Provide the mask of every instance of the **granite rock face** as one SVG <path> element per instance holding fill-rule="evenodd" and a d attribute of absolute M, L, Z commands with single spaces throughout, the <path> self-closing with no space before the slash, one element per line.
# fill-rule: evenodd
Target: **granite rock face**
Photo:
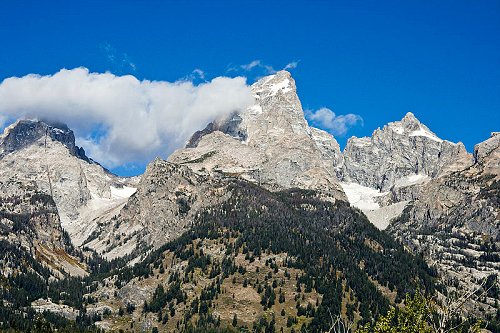
<path fill-rule="evenodd" d="M 60 123 L 39 121 L 27 120 L 20 120 L 6 129 L 0 143 L 0 158 L 10 153 L 17 151 L 30 145 L 43 138 L 45 141 L 45 138 L 62 143 L 68 150 L 70 154 L 88 162 L 89 162 L 89 158 L 85 154 L 84 149 L 75 145 L 75 137 L 73 131 L 68 128 L 67 125 Z"/>
<path fill-rule="evenodd" d="M 427 261 L 435 266 L 445 279 L 458 281 L 461 289 L 479 288 L 479 284 L 489 276 L 500 277 L 500 203 L 500 151 L 498 135 L 494 135 L 489 139 L 475 147 L 475 164 L 460 171 L 449 173 L 431 181 L 422 187 L 418 199 L 411 202 L 406 208 L 401 217 L 397 219 L 386 230 L 416 251 L 424 253 Z M 481 308 L 489 312 L 493 311 L 494 299 L 487 297 L 481 301 Z"/>
<path fill-rule="evenodd" d="M 320 150 L 325 160 L 332 161 L 333 165 L 332 165 L 337 174 L 342 163 L 342 159 L 343 159 L 339 144 L 331 134 L 323 130 L 312 127 L 310 127 L 311 135 L 312 139 L 316 142 L 316 144 Z"/>
<path fill-rule="evenodd" d="M 130 255 L 135 258 L 146 253 L 150 249 L 154 249 L 179 236 L 188 228 L 201 208 L 214 205 L 231 195 L 225 191 L 225 183 L 194 172 L 186 166 L 174 164 L 157 158 L 149 164 L 137 187 L 137 192 L 131 196 L 127 203 L 116 216 L 105 222 L 101 223 L 84 243 L 84 245 L 94 249 L 108 259 Z"/>
<path fill-rule="evenodd" d="M 20 269 L 29 269 L 37 271 L 37 265 L 30 265 L 35 261 L 51 271 L 53 277 L 59 278 L 65 275 L 71 275 L 82 276 L 87 274 L 85 265 L 81 262 L 79 258 L 71 255 L 78 253 L 73 247 L 69 238 L 61 226 L 57 209 L 52 197 L 39 190 L 35 182 L 24 182 L 20 180 L 1 180 L 0 185 L 0 242 L 3 250 L 0 254 L 0 275 L 6 277 Z"/>
<path fill-rule="evenodd" d="M 316 190 L 333 199 L 345 199 L 345 195 L 340 187 L 333 167 L 340 159 L 340 150 L 334 138 L 326 132 L 309 127 L 296 92 L 295 82 L 289 72 L 281 71 L 273 75 L 265 77 L 251 86 L 256 103 L 240 114 L 234 114 L 227 118 L 215 121 L 202 131 L 195 133 L 185 148 L 175 152 L 169 157 L 169 161 L 188 166 L 193 170 L 200 173 L 225 176 L 240 177 L 271 190 L 278 190 L 296 187 Z"/>
<path fill-rule="evenodd" d="M 374 131 L 372 137 L 350 138 L 343 153 L 342 177 L 344 182 L 354 182 L 367 187 L 378 189 L 383 192 L 388 190 L 397 183 L 397 181 L 411 175 L 423 175 L 434 178 L 444 173 L 465 168 L 472 163 L 472 158 L 462 143 L 456 144 L 439 138 L 424 125 L 410 112 L 400 121 L 390 123 L 382 128 Z"/>
<path fill-rule="evenodd" d="M 482 164 L 484 172 L 495 174 L 500 174 L 500 170 L 498 168 L 500 164 L 500 132 L 493 132 L 490 138 L 483 142 L 478 144 L 474 148 L 474 159 L 476 164 Z"/>
<path fill-rule="evenodd" d="M 423 188 L 428 182 L 457 170 L 463 170 L 472 164 L 473 160 L 472 155 L 468 153 L 462 143 L 453 143 L 439 138 L 427 127 L 423 124 L 411 113 L 407 113 L 401 121 L 392 122 L 374 131 L 372 136 L 360 138 L 353 137 L 349 139 L 343 153 L 341 163 L 337 168 L 341 183 L 351 203 L 362 210 L 376 226 L 382 229 L 386 228 L 392 220 L 401 214 L 406 204 L 420 198 Z"/>
<path fill-rule="evenodd" d="M 63 227 L 68 231 L 74 244 L 79 246 L 82 240 L 87 237 L 95 226 L 95 218 L 105 211 L 125 203 L 126 199 L 115 195 L 128 186 L 132 187 L 131 180 L 120 178 L 110 173 L 101 166 L 85 156 L 83 150 L 75 145 L 74 134 L 64 125 L 32 120 L 21 120 L 6 128 L 0 139 L 0 181 L 10 181 L 33 182 L 41 192 L 53 198 Z"/>

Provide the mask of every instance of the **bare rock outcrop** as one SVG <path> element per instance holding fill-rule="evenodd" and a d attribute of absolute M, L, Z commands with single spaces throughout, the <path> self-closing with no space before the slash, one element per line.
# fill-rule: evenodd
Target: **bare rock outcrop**
<path fill-rule="evenodd" d="M 295 82 L 289 72 L 281 71 L 273 75 L 265 77 L 251 86 L 256 103 L 240 114 L 233 114 L 229 118 L 215 121 L 202 131 L 195 133 L 185 148 L 175 152 L 169 157 L 169 161 L 188 166 L 194 171 L 209 174 L 240 177 L 271 190 L 278 190 L 296 187 L 317 190 L 327 197 L 345 199 L 345 195 L 340 187 L 333 167 L 340 159 L 340 150 L 336 141 L 331 135 L 323 131 L 309 127 L 305 118 L 296 90 Z"/>
<path fill-rule="evenodd" d="M 358 138 L 354 137 L 349 139 L 343 154 L 342 176 L 344 181 L 350 181 L 365 186 L 385 191 L 396 185 L 397 181 L 411 175 L 422 175 L 434 178 L 444 173 L 463 169 L 472 163 L 472 158 L 462 143 L 453 143 L 439 138 L 424 125 L 411 113 L 407 113 L 401 121 L 390 123 L 382 128 L 374 131 L 371 137 Z"/>
<path fill-rule="evenodd" d="M 74 244 L 79 245 L 92 231 L 96 225 L 95 219 L 114 207 L 122 206 L 133 191 L 134 181 L 117 177 L 86 156 L 83 149 L 76 146 L 74 134 L 66 125 L 35 120 L 20 120 L 5 129 L 4 133 L 0 138 L 0 181 L 14 179 L 23 182 L 34 182 L 39 190 L 53 198 L 63 227 L 68 231 Z"/>
<path fill-rule="evenodd" d="M 428 262 L 434 265 L 443 276 L 445 280 L 458 281 L 458 287 L 468 289 L 473 287 L 478 288 L 485 278 L 492 277 L 500 278 L 500 166 L 498 136 L 494 135 L 484 142 L 475 146 L 475 164 L 463 170 L 444 175 L 427 183 L 422 187 L 417 200 L 412 201 L 406 208 L 401 217 L 397 219 L 388 227 L 387 231 L 407 244 L 413 249 L 424 254 Z M 495 301 L 491 296 L 483 299 L 479 308 L 473 310 L 492 312 Z"/>
<path fill-rule="evenodd" d="M 195 173 L 188 167 L 171 163 L 157 158 L 149 164 L 137 187 L 137 192 L 131 196 L 127 203 L 116 216 L 100 224 L 83 244 L 102 254 L 107 258 L 121 257 L 129 254 L 133 257 L 147 253 L 149 249 L 154 249 L 179 236 L 188 228 L 201 208 L 214 205 L 231 195 L 225 189 L 225 183 L 212 179 L 208 176 Z"/>

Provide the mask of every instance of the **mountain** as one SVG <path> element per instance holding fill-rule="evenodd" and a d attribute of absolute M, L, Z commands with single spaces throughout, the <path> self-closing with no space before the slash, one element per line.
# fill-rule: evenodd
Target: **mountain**
<path fill-rule="evenodd" d="M 134 186 L 137 180 L 120 178 L 110 173 L 100 165 L 87 157 L 83 149 L 75 145 L 75 138 L 73 133 L 66 125 L 36 120 L 20 120 L 6 128 L 0 139 L 0 181 L 15 181 L 32 182 L 42 192 L 52 197 L 56 205 L 62 225 L 69 234 L 72 241 L 75 245 L 80 245 L 89 236 L 100 220 L 111 218 L 113 213 L 119 211 L 129 197 L 135 190 Z"/>
<path fill-rule="evenodd" d="M 5 277 L 13 275 L 19 270 L 30 269 L 41 274 L 41 270 L 47 276 L 62 277 L 66 274 L 77 276 L 83 276 L 87 274 L 86 268 L 79 258 L 72 255 L 77 253 L 73 247 L 67 235 L 61 226 L 56 206 L 51 197 L 38 190 L 37 185 L 33 183 L 10 180 L 5 182 L 0 181 L 0 243 L 2 247 L 0 265 L 0 272 Z M 27 266 L 19 266 L 22 257 Z"/>
<path fill-rule="evenodd" d="M 410 202 L 401 216 L 389 225 L 388 232 L 397 238 L 402 240 L 412 248 L 423 253 L 430 264 L 437 268 L 451 290 L 482 290 L 481 285 L 486 277 L 493 281 L 499 277 L 500 268 L 500 135 L 493 133 L 489 139 L 475 146 L 474 153 L 475 163 L 469 167 L 447 174 L 432 181 L 423 186 L 418 199 Z M 495 313 L 500 294 L 498 288 L 493 288 L 484 297 L 468 304 L 468 312 L 473 313 Z"/>
<path fill-rule="evenodd" d="M 61 142 L 68 150 L 70 154 L 88 162 L 90 162 L 89 158 L 85 155 L 84 149 L 75 145 L 75 138 L 73 132 L 65 124 L 46 121 L 39 121 L 21 120 L 6 128 L 3 134 L 0 144 L 0 158 L 8 154 L 29 146 L 40 139 L 50 138 L 53 141 Z"/>
<path fill-rule="evenodd" d="M 459 294 L 476 290 L 480 293 L 491 287 L 489 291 L 480 298 L 475 297 L 464 305 L 468 313 L 492 318 L 496 311 L 496 300 L 499 296 L 498 289 L 489 284 L 498 279 L 500 270 L 499 213 L 499 203 L 498 180 L 500 176 L 499 137 L 497 133 L 493 133 L 490 139 L 475 146 L 474 155 L 467 153 L 461 143 L 456 144 L 440 139 L 409 112 L 401 121 L 391 123 L 375 131 L 371 138 L 350 138 L 344 151 L 341 175 L 343 189 L 352 204 L 361 209 L 373 223 L 404 243 L 416 253 L 422 253 L 427 262 L 438 271 L 447 294 Z"/>
<path fill-rule="evenodd" d="M 499 226 L 500 135 L 493 133 L 491 138 L 477 145 L 472 156 L 463 146 L 440 139 L 411 113 L 375 131 L 370 138 L 350 138 L 343 152 L 332 135 L 307 124 L 292 76 L 285 70 L 258 80 L 251 88 L 256 102 L 245 111 L 215 120 L 191 136 L 185 147 L 174 152 L 166 161 L 158 158 L 150 163 L 141 177 L 123 178 L 116 176 L 91 159 L 75 144 L 75 135 L 66 125 L 51 121 L 21 120 L 6 128 L 0 139 L 0 284 L 0 328 L 34 332 L 42 326 L 67 332 L 132 331 L 222 332 L 236 330 L 264 332 L 330 332 L 336 316 L 358 328 L 374 322 L 393 307 L 409 305 L 405 298 L 419 290 L 439 306 L 468 290 L 478 291 L 447 322 L 448 328 L 468 317 L 488 319 L 487 328 L 494 332 L 500 331 L 498 306 Z"/>
<path fill-rule="evenodd" d="M 56 205 L 52 197 L 39 189 L 34 181 L 30 181 L 10 179 L 0 181 L 0 298 L 1 302 L 0 315 L 0 328 L 15 327 L 22 329 L 27 329 L 35 322 L 37 309 L 41 311 L 48 309 L 58 313 L 65 313 L 75 319 L 73 315 L 77 311 L 72 308 L 69 312 L 64 310 L 64 306 L 43 300 L 54 300 L 56 303 L 67 290 L 67 280 L 79 281 L 89 275 L 91 270 L 81 251 L 73 246 L 67 233 L 63 230 Z"/>
<path fill-rule="evenodd" d="M 6 128 L 0 139 L 0 227 L 1 231 L 0 278 L 2 286 L 0 292 L 3 301 L 2 318 L 8 318 L 11 324 L 18 321 L 19 327 L 30 328 L 21 323 L 35 322 L 36 311 L 48 310 L 75 320 L 78 316 L 82 292 L 79 301 L 67 303 L 73 307 L 59 303 L 62 298 L 79 298 L 68 289 L 70 285 L 81 287 L 83 278 L 96 271 L 94 262 L 101 260 L 78 245 L 97 224 L 97 220 L 112 218 L 101 213 L 120 208 L 128 199 L 124 196 L 115 196 L 127 190 L 127 180 L 114 176 L 97 163 L 86 156 L 84 150 L 76 146 L 74 134 L 66 125 L 55 122 L 32 120 L 20 120 Z M 27 309 L 24 313 L 19 309 Z"/>
<path fill-rule="evenodd" d="M 337 313 L 344 312 L 358 324 L 365 323 L 381 312 L 385 312 L 391 303 L 400 302 L 406 293 L 419 286 L 430 291 L 434 288 L 432 273 L 421 259 L 412 255 L 390 237 L 372 226 L 361 213 L 342 201 L 331 202 L 321 200 L 319 193 L 299 189 L 271 192 L 245 181 L 230 179 L 224 190 L 228 193 L 223 200 L 200 210 L 193 218 L 191 229 L 152 252 L 133 267 L 124 267 L 98 283 L 100 287 L 89 296 L 96 302 L 88 308 L 109 309 L 108 315 L 99 322 L 99 326 L 117 330 L 129 328 L 132 321 L 135 329 L 148 331 L 156 327 L 160 331 L 189 331 L 193 326 L 202 329 L 237 326 L 251 331 L 270 330 L 299 331 L 303 325 L 311 332 L 323 332 L 331 326 L 330 312 Z"/>
<path fill-rule="evenodd" d="M 234 114 L 227 118 L 217 120 L 209 124 L 205 129 L 194 134 L 185 148 L 175 152 L 168 158 L 171 162 L 185 165 L 198 173 L 239 177 L 271 190 L 281 190 L 296 187 L 306 189 L 313 189 L 332 199 L 346 199 L 332 166 L 338 163 L 341 154 L 338 144 L 330 134 L 310 127 L 305 119 L 301 104 L 297 95 L 295 82 L 288 71 L 280 71 L 275 74 L 262 78 L 251 87 L 256 102 L 241 114 Z"/>
<path fill-rule="evenodd" d="M 179 236 L 191 226 L 200 209 L 209 205 L 214 205 L 223 200 L 228 196 L 225 190 L 225 184 L 219 180 L 195 173 L 188 167 L 157 159 L 150 163 L 137 186 L 137 191 L 128 201 L 125 206 L 106 222 L 100 222 L 98 226 L 82 245 L 93 249 L 109 259 L 130 255 L 134 258 L 147 254 L 148 250 L 155 249 Z"/>
<path fill-rule="evenodd" d="M 12 222 L 19 235 L 30 234 L 30 241 L 25 245 L 27 255 L 13 258 L 2 268 L 9 284 L 8 292 L 1 292 L 6 306 L 0 321 L 28 329 L 43 310 L 42 319 L 56 325 L 75 325 L 74 330 L 81 330 L 95 324 L 104 329 L 124 329 L 131 324 L 139 330 L 159 329 L 189 331 L 192 324 L 201 327 L 223 327 L 234 322 L 235 313 L 240 326 L 271 327 L 299 330 L 305 324 L 314 332 L 324 330 L 330 323 L 329 311 L 345 311 L 358 325 L 387 310 L 389 304 L 400 303 L 406 293 L 421 286 L 430 292 L 434 289 L 432 272 L 421 259 L 410 254 L 398 243 L 372 226 L 361 213 L 342 200 L 325 200 L 325 190 L 287 189 L 269 191 L 255 183 L 230 174 L 195 172 L 191 166 L 157 159 L 150 163 L 136 185 L 135 192 L 118 207 L 111 205 L 109 211 L 95 219 L 85 219 L 95 200 L 111 200 L 96 196 L 94 184 L 99 181 L 113 194 L 118 179 L 91 160 L 73 155 L 67 145 L 46 134 L 34 136 L 2 157 L 3 177 L 30 182 L 36 199 L 31 199 L 27 188 L 17 190 L 32 205 L 29 209 L 37 218 Z M 84 278 L 65 275 L 51 282 L 50 271 L 64 268 L 61 261 L 52 260 L 39 267 L 35 265 L 39 243 L 61 256 L 60 248 L 75 252 L 74 263 L 83 270 Z M 71 230 L 72 222 L 64 224 L 59 216 L 70 216 L 75 213 L 74 220 L 94 227 L 92 233 L 74 248 L 62 227 Z M 330 156 L 332 145 L 317 130 L 311 142 L 321 158 Z M 21 209 L 14 188 L 4 187 L 14 202 L 12 209 Z M 47 132 L 60 130 L 46 123 L 38 123 Z M 7 136 L 18 129 L 18 123 L 6 131 Z M 14 277 L 9 267 L 20 267 Z"/>
<path fill-rule="evenodd" d="M 461 170 L 471 165 L 473 160 L 472 155 L 468 153 L 462 143 L 453 143 L 439 138 L 426 126 L 419 121 L 412 113 L 407 113 L 401 121 L 392 122 L 374 131 L 372 136 L 360 138 L 353 137 L 349 139 L 343 152 L 339 175 L 342 187 L 351 203 L 362 210 L 375 225 L 382 229 L 386 228 L 391 220 L 400 215 L 408 202 L 419 198 L 422 186 L 432 180 L 457 170 Z"/>
<path fill-rule="evenodd" d="M 388 190 L 397 183 L 397 181 L 409 176 L 418 175 L 434 178 L 446 172 L 462 169 L 471 163 L 472 159 L 462 143 L 455 144 L 439 138 L 424 125 L 411 113 L 407 113 L 401 121 L 390 123 L 382 128 L 374 131 L 372 137 L 357 138 L 353 137 L 349 139 L 343 153 L 343 160 L 342 175 L 343 181 L 350 181 L 382 191 Z"/>

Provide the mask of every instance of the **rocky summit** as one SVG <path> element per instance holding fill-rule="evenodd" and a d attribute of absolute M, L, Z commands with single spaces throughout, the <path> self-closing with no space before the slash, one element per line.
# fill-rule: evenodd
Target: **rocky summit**
<path fill-rule="evenodd" d="M 110 210 L 123 206 L 128 198 L 135 190 L 136 179 L 126 179 L 115 176 L 94 161 L 88 158 L 82 148 L 76 146 L 74 134 L 66 125 L 35 120 L 21 120 L 8 127 L 0 138 L 0 181 L 14 181 L 31 182 L 38 189 L 52 198 L 56 204 L 62 225 L 69 234 L 75 245 L 81 245 L 82 241 L 92 232 L 96 225 L 96 221 L 108 216 Z"/>
<path fill-rule="evenodd" d="M 444 173 L 465 168 L 472 163 L 472 156 L 466 150 L 462 143 L 456 144 L 439 138 L 426 126 L 419 121 L 412 113 L 407 113 L 401 121 L 392 122 L 380 129 L 375 130 L 371 137 L 358 138 L 354 137 L 349 139 L 343 154 L 342 177 L 343 181 L 351 181 L 361 185 L 385 191 L 396 185 L 397 181 L 412 175 L 420 175 L 435 178 Z"/>
<path fill-rule="evenodd" d="M 281 71 L 273 75 L 262 78 L 251 87 L 255 100 L 254 104 L 240 114 L 234 114 L 224 119 L 217 119 L 203 130 L 194 134 L 185 148 L 175 152 L 168 158 L 171 162 L 185 165 L 197 172 L 208 174 L 232 175 L 237 176 L 271 190 L 279 190 L 297 187 L 319 191 L 326 197 L 345 199 L 333 166 L 337 164 L 340 158 L 340 149 L 334 138 L 326 132 L 310 127 L 305 119 L 294 81 L 289 72 Z"/>
<path fill-rule="evenodd" d="M 470 330 L 480 326 L 491 332 L 500 332 L 499 286 L 500 259 L 500 136 L 496 131 L 469 154 L 462 143 L 453 143 L 439 137 L 411 113 L 374 131 L 371 137 L 349 139 L 343 152 L 332 135 L 308 124 L 298 97 L 296 84 L 289 72 L 281 71 L 256 81 L 251 87 L 255 103 L 245 110 L 216 119 L 192 135 L 184 147 L 177 150 L 165 160 L 158 158 L 150 162 L 142 176 L 121 178 L 108 171 L 76 145 L 74 133 L 66 125 L 52 121 L 22 119 L 6 128 L 0 140 L 0 329 L 38 332 L 49 329 L 82 332 L 236 332 L 336 332 L 343 327 L 351 327 L 344 332 L 377 332 L 382 322 L 394 322 L 402 318 L 425 321 L 421 329 L 435 328 L 434 332 L 448 332 L 458 324 Z"/>

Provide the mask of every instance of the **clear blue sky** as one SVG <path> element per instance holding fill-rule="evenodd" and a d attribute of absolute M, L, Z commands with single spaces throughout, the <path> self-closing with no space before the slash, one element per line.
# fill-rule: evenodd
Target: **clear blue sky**
<path fill-rule="evenodd" d="M 21 76 L 29 73 L 52 74 L 63 68 L 88 67 L 91 71 L 102 72 L 109 70 L 116 74 L 130 73 L 141 79 L 173 81 L 190 73 L 196 68 L 204 70 L 209 77 L 228 75 L 227 69 L 259 59 L 264 63 L 278 69 L 293 61 L 299 61 L 298 67 L 292 70 L 304 108 L 315 109 L 326 106 L 339 114 L 355 113 L 363 117 L 365 125 L 352 128 L 346 136 L 364 136 L 388 122 L 400 119 L 407 111 L 411 111 L 443 139 L 464 142 L 469 152 L 477 142 L 488 138 L 490 131 L 500 131 L 500 0 L 460 1 L 256 1 L 16 1 L 3 0 L 0 9 L 0 81 L 11 76 Z M 338 137 L 342 147 L 347 137 Z"/>

